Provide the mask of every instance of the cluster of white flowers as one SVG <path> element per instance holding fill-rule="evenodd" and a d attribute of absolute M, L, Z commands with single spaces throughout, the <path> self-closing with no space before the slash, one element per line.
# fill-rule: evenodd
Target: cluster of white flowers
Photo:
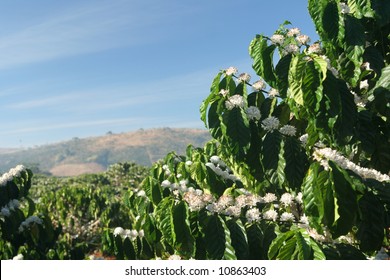
<path fill-rule="evenodd" d="M 1 212 L 0 210 L 0 215 L 4 217 L 9 217 L 11 215 L 11 211 L 13 211 L 18 208 L 20 207 L 20 202 L 16 199 L 12 199 L 6 206 L 2 207 Z"/>
<path fill-rule="evenodd" d="M 246 113 L 249 120 L 256 121 L 260 120 L 261 116 L 261 113 L 259 109 L 255 106 L 250 106 L 246 109 Z"/>
<path fill-rule="evenodd" d="M 282 195 L 279 201 L 275 194 L 271 193 L 267 193 L 263 197 L 240 189 L 241 194 L 235 198 L 231 195 L 223 195 L 217 199 L 216 199 L 210 194 L 192 188 L 188 192 L 184 194 L 183 198 L 188 204 L 190 211 L 198 211 L 205 209 L 211 213 L 216 213 L 237 218 L 241 217 L 243 209 L 246 209 L 245 216 L 248 223 L 258 222 L 262 219 L 273 221 L 277 221 L 278 217 L 281 222 L 293 222 L 297 220 L 303 224 L 309 224 L 306 216 L 299 217 L 297 210 L 297 205 L 302 203 L 302 193 L 299 193 L 295 196 L 289 193 L 286 193 Z M 272 209 L 269 209 L 262 214 L 258 207 L 258 204 L 274 204 Z M 278 201 L 284 207 L 279 210 L 284 212 L 279 216 L 277 211 L 280 207 Z M 289 211 L 292 210 L 295 214 Z"/>
<path fill-rule="evenodd" d="M 225 105 L 228 110 L 232 110 L 234 107 L 243 108 L 244 108 L 245 104 L 243 96 L 237 94 L 232 96 L 225 102 Z"/>
<path fill-rule="evenodd" d="M 171 171 L 169 169 L 168 164 L 167 166 L 166 164 L 162 166 L 162 168 L 165 172 L 165 175 L 169 176 L 170 174 L 171 176 Z"/>
<path fill-rule="evenodd" d="M 361 90 L 368 90 L 369 87 L 368 80 L 364 80 L 360 82 L 359 87 Z"/>
<path fill-rule="evenodd" d="M 294 126 L 290 125 L 285 125 L 283 126 L 279 129 L 280 133 L 284 134 L 282 135 L 291 136 L 295 136 L 296 134 L 296 128 Z"/>
<path fill-rule="evenodd" d="M 195 189 L 191 187 L 190 187 L 186 193 L 184 193 L 183 198 L 188 204 L 190 211 L 199 211 L 215 201 L 215 199 L 211 194 L 207 193 L 203 193 L 203 191 L 199 189 Z"/>
<path fill-rule="evenodd" d="M 8 182 L 12 181 L 15 177 L 19 177 L 22 171 L 24 171 L 26 168 L 22 165 L 17 165 L 16 167 L 11 169 L 6 173 L 3 174 L 0 178 L 0 187 L 7 185 Z"/>
<path fill-rule="evenodd" d="M 262 125 L 263 129 L 264 129 L 269 132 L 272 132 L 273 130 L 277 130 L 280 124 L 279 120 L 275 117 L 274 116 L 270 116 L 262 121 Z"/>
<path fill-rule="evenodd" d="M 219 94 L 223 96 L 224 97 L 228 95 L 229 93 L 229 91 L 225 89 L 221 89 L 219 92 Z"/>
<path fill-rule="evenodd" d="M 278 96 L 279 95 L 279 91 L 277 89 L 273 88 L 271 88 L 268 92 L 269 99 L 270 98 L 274 98 Z"/>
<path fill-rule="evenodd" d="M 350 8 L 346 3 L 342 2 L 340 2 L 339 7 L 340 7 L 340 11 L 342 14 L 346 14 L 350 13 Z"/>
<path fill-rule="evenodd" d="M 225 74 L 229 76 L 236 74 L 238 71 L 236 67 L 230 66 L 232 67 L 230 67 L 226 69 L 225 70 Z"/>
<path fill-rule="evenodd" d="M 183 192 L 187 192 L 188 190 L 188 185 L 187 187 L 188 181 L 189 180 L 180 180 L 179 183 L 172 183 L 168 180 L 164 180 L 161 185 L 164 188 L 168 188 L 172 191 L 179 190 L 177 191 Z"/>
<path fill-rule="evenodd" d="M 284 49 L 285 53 L 286 54 L 294 54 L 299 53 L 299 47 L 295 44 L 288 44 L 287 47 L 286 45 Z"/>
<path fill-rule="evenodd" d="M 382 182 L 390 180 L 390 176 L 383 174 L 376 170 L 358 166 L 358 165 L 349 160 L 338 152 L 327 147 L 325 148 L 316 148 L 313 154 L 313 158 L 318 161 L 327 169 L 329 168 L 328 159 L 333 161 L 342 168 L 347 169 L 352 171 L 361 177 L 366 179 L 371 178 Z"/>
<path fill-rule="evenodd" d="M 322 51 L 322 49 L 319 43 L 315 43 L 311 45 L 310 45 L 308 49 L 307 48 L 307 53 L 310 54 L 320 54 Z"/>
<path fill-rule="evenodd" d="M 238 80 L 241 82 L 249 82 L 251 78 L 251 76 L 247 73 L 243 73 L 239 75 Z"/>
<path fill-rule="evenodd" d="M 278 214 L 276 210 L 272 209 L 269 210 L 268 210 L 263 214 L 263 218 L 267 220 L 271 220 L 276 221 L 277 217 L 278 219 Z"/>
<path fill-rule="evenodd" d="M 206 163 L 205 165 L 215 172 L 217 175 L 227 180 L 228 179 L 234 181 L 240 181 L 240 179 L 232 173 L 232 170 L 228 167 L 226 165 L 218 156 L 213 156 L 210 158 L 210 162 Z"/>
<path fill-rule="evenodd" d="M 304 134 L 300 136 L 299 139 L 303 147 L 304 145 L 304 148 L 307 144 L 308 138 L 309 137 L 308 134 Z"/>
<path fill-rule="evenodd" d="M 301 45 L 307 45 L 311 41 L 309 36 L 305 35 L 300 35 L 296 37 L 297 42 Z"/>
<path fill-rule="evenodd" d="M 271 203 L 277 201 L 277 196 L 275 194 L 271 193 L 266 193 L 266 194 L 263 198 L 264 202 L 269 203 Z"/>
<path fill-rule="evenodd" d="M 252 208 L 247 211 L 245 216 L 247 220 L 248 223 L 251 223 L 260 221 L 261 218 L 259 209 L 257 208 Z"/>
<path fill-rule="evenodd" d="M 292 194 L 288 193 L 285 193 L 281 196 L 280 201 L 283 205 L 288 206 L 292 205 L 292 204 L 294 200 L 294 198 Z"/>
<path fill-rule="evenodd" d="M 23 232 L 25 229 L 29 228 L 31 224 L 41 224 L 44 222 L 39 217 L 35 216 L 30 216 L 24 221 L 23 221 L 19 227 L 19 232 Z"/>
<path fill-rule="evenodd" d="M 300 29 L 295 27 L 295 28 L 288 29 L 290 30 L 287 32 L 287 36 L 290 37 L 297 36 L 301 34 L 301 33 Z"/>
<path fill-rule="evenodd" d="M 339 76 L 339 73 L 336 68 L 334 68 L 331 64 L 330 60 L 327 56 L 323 55 L 321 55 L 321 58 L 325 60 L 327 64 L 327 69 L 331 71 L 334 76 L 337 77 Z"/>
<path fill-rule="evenodd" d="M 128 238 L 133 241 L 139 236 L 140 238 L 144 237 L 144 230 L 140 229 L 142 230 L 138 231 L 134 229 L 133 230 L 127 229 L 123 229 L 122 227 L 118 227 L 116 228 L 115 228 L 113 233 L 115 237 L 116 236 L 120 236 L 123 238 Z"/>
<path fill-rule="evenodd" d="M 366 103 L 367 101 L 356 94 L 355 92 L 351 91 L 351 92 L 354 97 L 354 102 L 357 106 L 361 107 L 365 107 L 366 105 Z"/>
<path fill-rule="evenodd" d="M 266 88 L 266 85 L 264 81 L 260 80 L 257 81 L 252 84 L 252 88 L 257 91 L 258 91 L 262 90 Z"/>
<path fill-rule="evenodd" d="M 288 222 L 292 222 L 295 221 L 295 218 L 293 214 L 288 212 L 283 212 L 280 217 L 280 221 Z"/>
<path fill-rule="evenodd" d="M 285 37 L 283 35 L 279 34 L 276 34 L 272 35 L 270 39 L 273 44 L 277 44 L 282 45 L 284 43 Z"/>

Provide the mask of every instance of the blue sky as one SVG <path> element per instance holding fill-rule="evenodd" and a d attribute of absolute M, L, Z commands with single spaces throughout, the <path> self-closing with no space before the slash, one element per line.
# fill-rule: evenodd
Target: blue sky
<path fill-rule="evenodd" d="M 316 34 L 308 13 L 306 0 L 275 0 L 271 1 L 247 0 L 236 1 L 226 0 L 199 0 L 195 1 L 171 0 L 72 0 L 62 1 L 40 0 L 4 0 L 0 4 L 0 147 L 30 147 L 80 137 L 102 135 L 109 131 L 116 133 L 131 131 L 141 128 L 178 127 L 204 128 L 199 118 L 199 104 L 208 95 L 211 81 L 220 69 L 235 66 L 242 72 L 251 72 L 251 62 L 248 52 L 248 45 L 256 34 L 271 35 L 286 19 L 292 22 L 292 27 L 299 27 L 303 33 L 313 38 Z"/>

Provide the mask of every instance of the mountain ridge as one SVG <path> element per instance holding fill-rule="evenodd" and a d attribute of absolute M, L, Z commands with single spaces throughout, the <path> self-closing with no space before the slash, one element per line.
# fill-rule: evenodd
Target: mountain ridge
<path fill-rule="evenodd" d="M 74 137 L 73 139 L 26 149 L 12 149 L 0 148 L 0 173 L 5 172 L 11 168 L 18 164 L 23 164 L 36 171 L 47 173 L 57 176 L 74 176 L 87 173 L 95 173 L 104 171 L 110 165 L 118 162 L 131 161 L 144 166 L 150 166 L 156 161 L 164 157 L 168 153 L 173 151 L 179 154 L 184 154 L 186 147 L 190 144 L 199 147 L 203 146 L 211 137 L 208 131 L 204 129 L 182 128 L 155 128 L 153 129 L 138 129 L 140 130 L 121 133 L 107 133 L 106 135 L 83 138 Z"/>

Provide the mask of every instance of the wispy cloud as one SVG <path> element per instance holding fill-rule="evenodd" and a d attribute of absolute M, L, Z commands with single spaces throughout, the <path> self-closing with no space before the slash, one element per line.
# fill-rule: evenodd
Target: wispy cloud
<path fill-rule="evenodd" d="M 78 128 L 95 126 L 110 125 L 116 126 L 117 125 L 127 125 L 139 123 L 142 120 L 139 118 L 118 118 L 114 119 L 105 119 L 85 121 L 81 121 L 67 122 L 55 124 L 56 123 L 50 123 L 38 125 L 34 125 L 26 126 L 22 128 L 17 128 L 0 131 L 0 135 L 8 135 L 26 133 L 47 131 L 63 129 L 70 128 Z M 143 118 L 142 121 L 152 121 L 157 120 L 152 118 L 148 120 L 148 119 Z"/>
<path fill-rule="evenodd" d="M 0 37 L 0 70 L 31 63 L 49 60 L 79 54 L 95 52 L 126 45 L 130 45 L 142 43 L 146 41 L 154 40 L 157 36 L 147 36 L 144 28 L 148 28 L 162 19 L 169 16 L 169 11 L 164 10 L 163 6 L 157 6 L 160 8 L 144 10 L 144 7 L 137 5 L 132 5 L 130 1 L 96 1 L 94 5 L 74 7 L 61 14 L 58 14 L 38 24 L 33 25 L 21 30 L 17 30 L 10 34 Z"/>

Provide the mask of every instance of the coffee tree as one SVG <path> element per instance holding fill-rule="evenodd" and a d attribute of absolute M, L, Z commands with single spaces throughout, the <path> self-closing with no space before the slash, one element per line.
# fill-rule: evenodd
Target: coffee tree
<path fill-rule="evenodd" d="M 132 226 L 129 230 L 117 229 L 106 234 L 118 258 L 274 259 L 364 259 L 372 257 L 381 249 L 389 245 L 390 209 L 390 32 L 390 2 L 378 0 L 351 0 L 343 2 L 336 0 L 309 0 L 308 8 L 320 39 L 314 43 L 297 28 L 289 28 L 289 22 L 285 22 L 272 36 L 258 35 L 250 42 L 249 53 L 253 61 L 253 69 L 259 77 L 254 83 L 248 73 L 240 73 L 233 67 L 220 71 L 212 82 L 210 95 L 201 103 L 200 116 L 214 139 L 203 148 L 188 147 L 186 155 L 180 156 L 173 153 L 152 168 L 150 176 L 142 182 L 144 193 L 131 193 L 128 201 L 133 204 Z"/>
<path fill-rule="evenodd" d="M 28 194 L 31 186 L 32 172 L 20 164 L 7 172 L 0 177 L 0 206 L 1 210 L 0 215 L 0 259 L 51 259 L 55 254 L 54 248 L 61 228 L 54 228 L 49 217 L 41 213 L 35 214 L 35 204 Z"/>

